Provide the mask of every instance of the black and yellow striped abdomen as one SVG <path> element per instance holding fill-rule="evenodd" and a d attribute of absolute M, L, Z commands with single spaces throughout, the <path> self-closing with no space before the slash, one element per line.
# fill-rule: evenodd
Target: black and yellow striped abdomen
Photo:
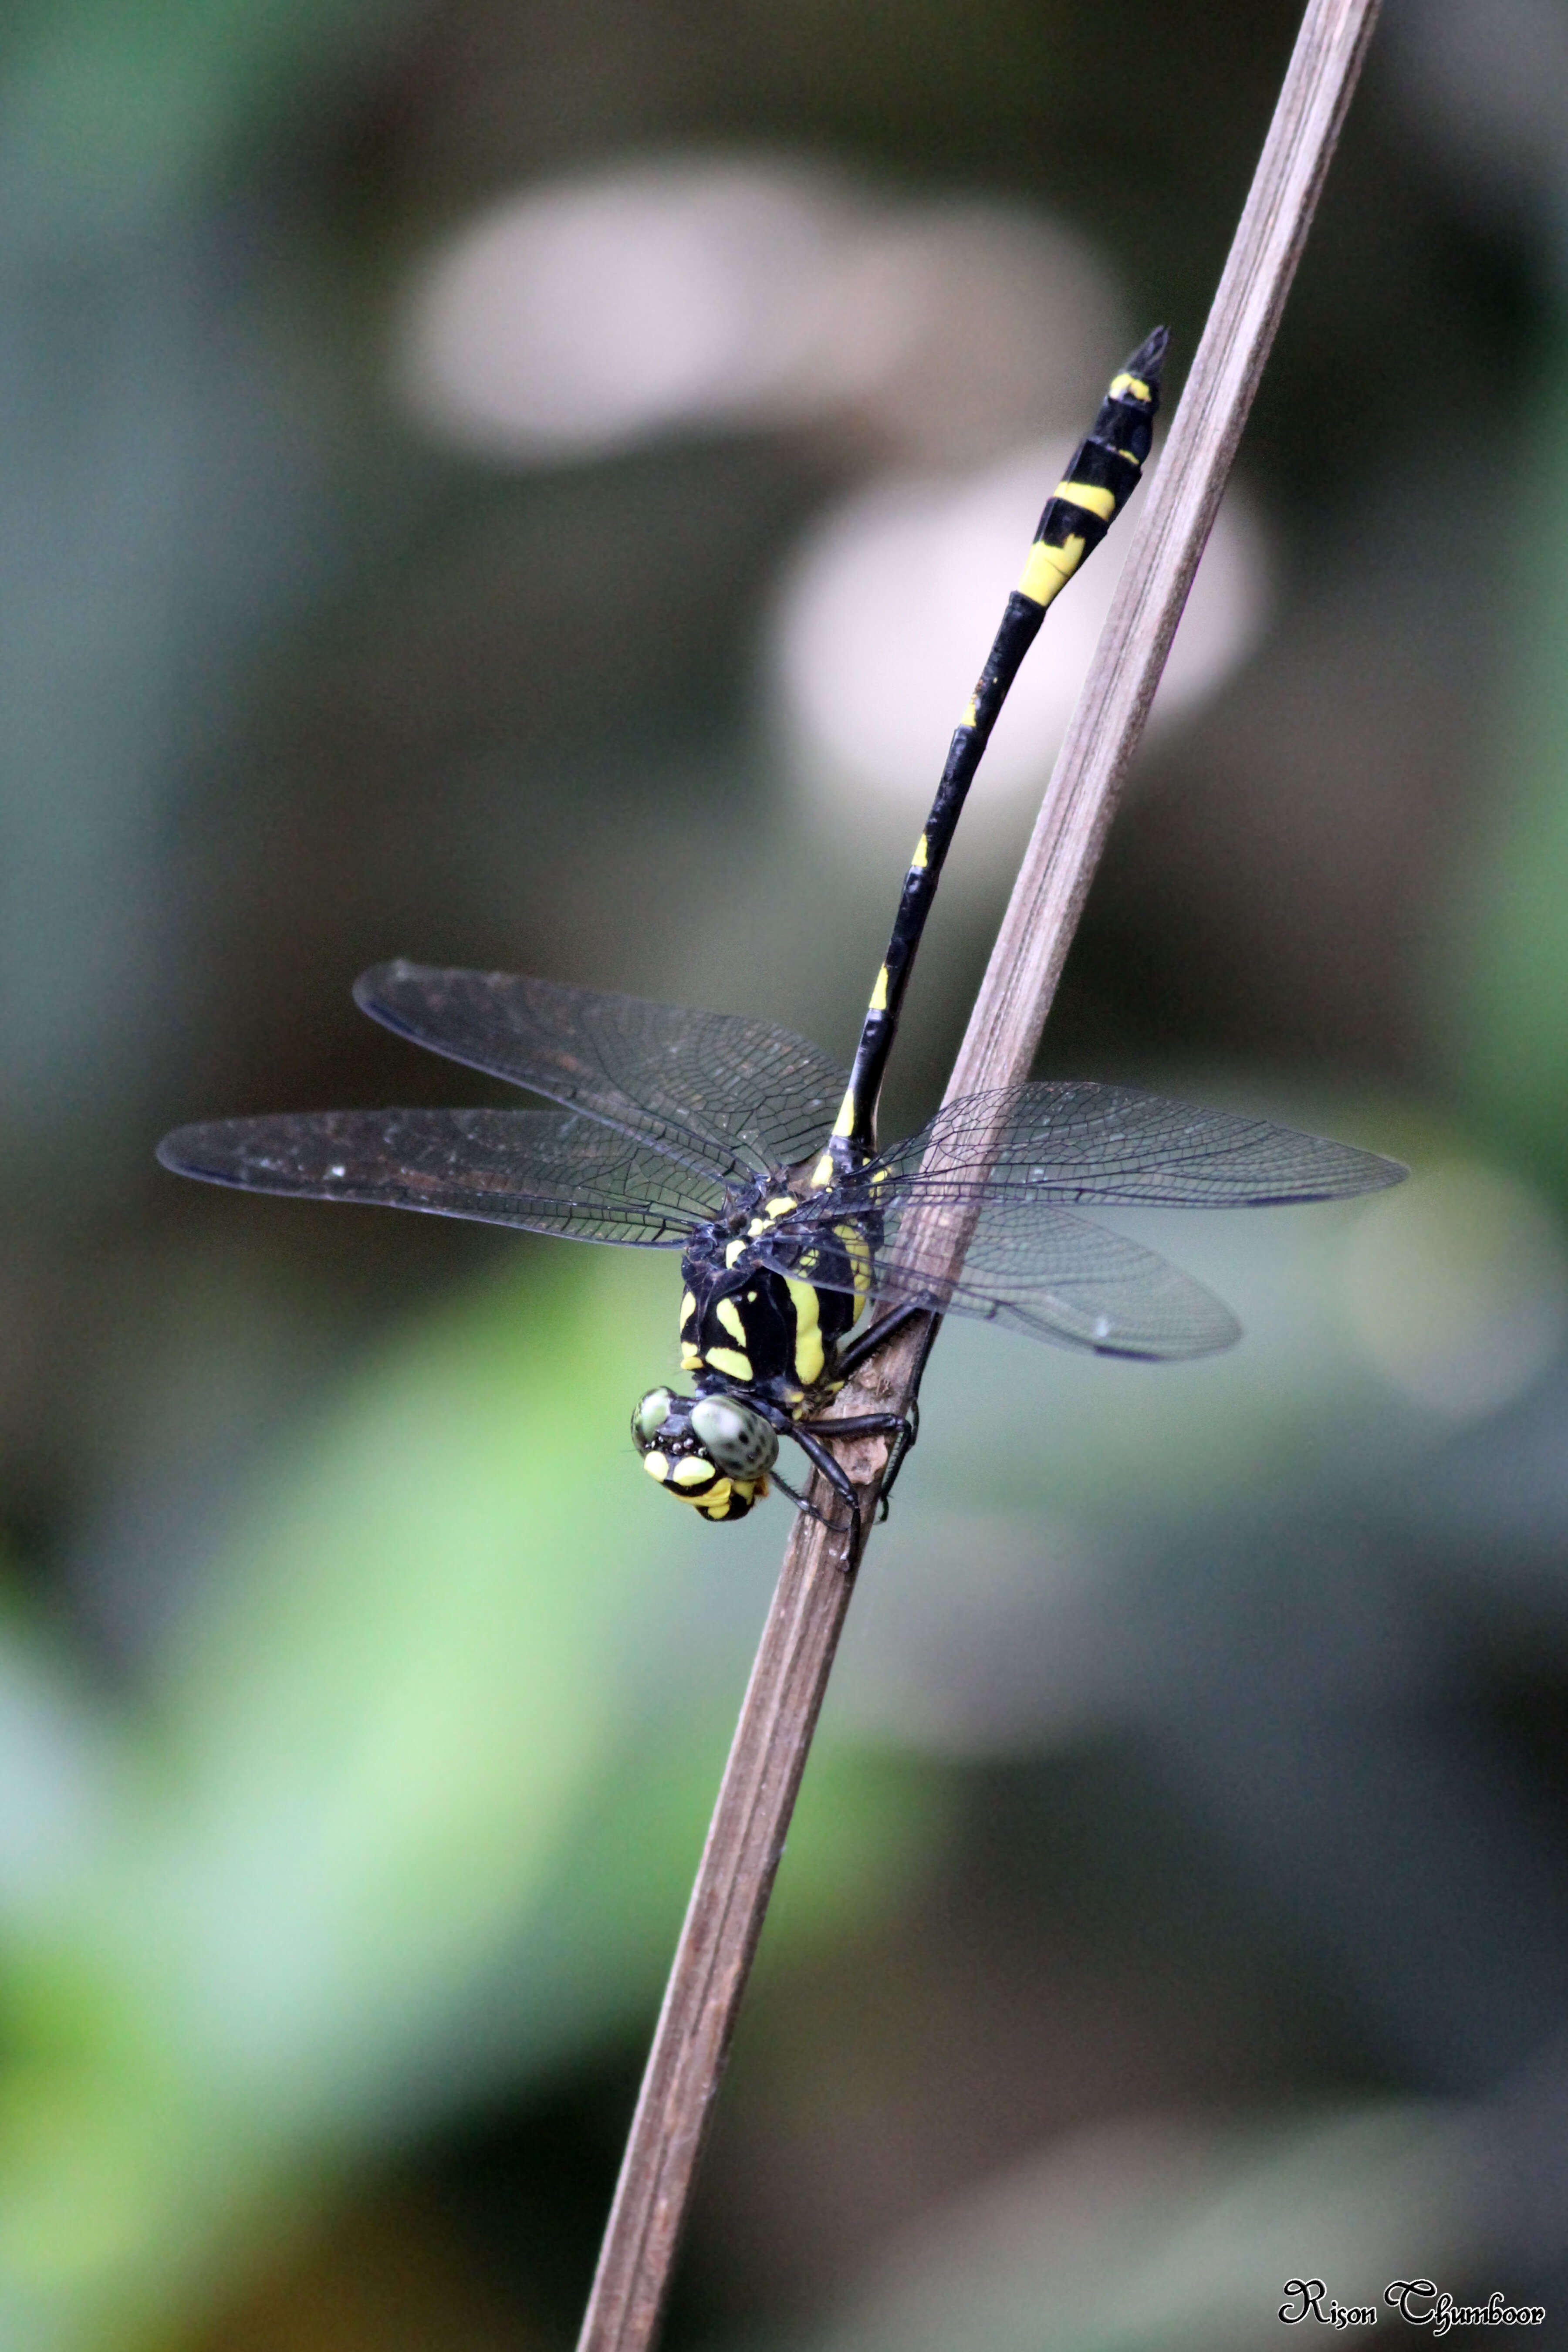
<path fill-rule="evenodd" d="M 1094 423 L 1043 512 L 1016 593 L 1044 610 L 1102 539 L 1138 482 L 1151 449 L 1158 400 L 1158 378 L 1167 340 L 1163 331 L 1157 331 L 1113 379 Z M 984 676 L 966 718 L 973 722 L 987 683 Z"/>
<path fill-rule="evenodd" d="M 889 943 L 868 1006 L 847 1087 L 829 1140 L 812 1172 L 812 1183 L 825 1190 L 874 1152 L 877 1101 L 915 956 L 966 794 L 1013 678 L 1041 625 L 1046 610 L 1103 538 L 1135 486 L 1151 451 L 1167 334 L 1162 328 L 1148 337 L 1112 380 L 1093 424 L 1044 509 L 1018 585 L 1010 595 L 984 668 L 952 740 L 936 795 L 908 868 Z"/>

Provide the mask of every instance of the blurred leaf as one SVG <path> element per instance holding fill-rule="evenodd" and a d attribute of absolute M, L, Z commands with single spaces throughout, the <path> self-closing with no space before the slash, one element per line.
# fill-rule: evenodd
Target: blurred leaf
<path fill-rule="evenodd" d="M 0 1978 L 11 2031 L 0 2085 L 0 2340 L 17 2347 L 118 2344 L 184 2308 L 365 2146 L 564 2062 L 652 2008 L 680 1918 L 785 1518 L 766 1513 L 749 1549 L 651 1495 L 624 1432 L 627 1403 L 671 1353 L 669 1265 L 532 1254 L 388 1351 L 264 1479 L 162 1675 L 109 1816 L 65 1880 L 16 1916 Z M 937 1829 L 929 1773 L 823 1756 L 791 1848 L 778 1934 L 823 1932 L 889 1899 Z"/>
<path fill-rule="evenodd" d="M 117 1778 L 129 1769 L 129 1758 L 88 1687 L 13 1593 L 0 1582 L 0 1937 L 40 1905 L 46 1906 L 80 1864 L 101 1831 Z"/>

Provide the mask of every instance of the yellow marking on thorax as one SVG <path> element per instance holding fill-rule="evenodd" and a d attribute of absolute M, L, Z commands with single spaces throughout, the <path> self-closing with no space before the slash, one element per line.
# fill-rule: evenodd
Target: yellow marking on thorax
<path fill-rule="evenodd" d="M 763 1204 L 765 1216 L 775 1221 L 792 1213 L 797 1204 L 793 1195 L 785 1194 L 771 1198 Z"/>
<path fill-rule="evenodd" d="M 693 1294 L 689 1289 L 683 1293 L 680 1305 L 679 1326 L 682 1329 L 690 1322 L 696 1312 L 696 1304 Z"/>
<path fill-rule="evenodd" d="M 1059 482 L 1054 495 L 1094 513 L 1108 523 L 1114 520 L 1117 509 L 1114 493 L 1108 488 L 1068 480 Z"/>
<path fill-rule="evenodd" d="M 795 1374 L 805 1389 L 811 1390 L 821 1377 L 825 1361 L 825 1349 L 819 1323 L 819 1301 L 816 1293 L 810 1284 L 785 1276 L 785 1286 L 794 1307 L 795 1328 L 794 1351 Z"/>
<path fill-rule="evenodd" d="M 742 1381 L 750 1381 L 752 1376 L 752 1367 L 749 1355 L 740 1350 L 724 1348 L 713 1348 L 707 1350 L 706 1361 L 709 1367 Z"/>
<path fill-rule="evenodd" d="M 1043 606 L 1048 604 L 1069 579 L 1082 559 L 1085 550 L 1084 539 L 1074 534 L 1059 548 L 1037 540 L 1032 545 L 1019 584 L 1019 593 Z"/>
<path fill-rule="evenodd" d="M 727 1269 L 732 1269 L 745 1251 L 747 1244 L 745 1237 L 738 1237 L 727 1244 L 724 1262 Z"/>
<path fill-rule="evenodd" d="M 849 1260 L 857 1297 L 856 1319 L 863 1307 L 869 1291 L 871 1276 L 871 1251 L 864 1234 L 857 1225 L 847 1223 L 834 1226 L 835 1234 L 843 1244 Z"/>
<path fill-rule="evenodd" d="M 743 1320 L 734 1301 L 724 1297 L 716 1303 L 715 1317 L 720 1325 L 744 1348 L 748 1338 Z"/>
<path fill-rule="evenodd" d="M 1112 398 L 1130 396 L 1145 404 L 1152 403 L 1153 395 L 1150 386 L 1143 381 L 1123 372 L 1113 378 L 1109 388 L 1109 395 Z"/>
<path fill-rule="evenodd" d="M 703 1358 L 698 1346 L 687 1340 L 680 1348 L 680 1360 L 679 1367 L 682 1372 L 689 1373 L 699 1371 L 703 1368 Z"/>
<path fill-rule="evenodd" d="M 911 861 L 911 871 L 925 871 L 928 865 L 928 845 L 926 834 L 922 831 Z M 973 700 L 969 708 L 972 714 L 974 707 Z M 972 717 L 965 723 L 973 724 Z"/>

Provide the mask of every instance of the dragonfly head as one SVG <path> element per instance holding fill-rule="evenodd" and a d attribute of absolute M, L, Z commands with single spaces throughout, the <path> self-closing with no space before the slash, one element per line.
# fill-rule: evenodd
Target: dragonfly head
<path fill-rule="evenodd" d="M 655 1388 L 641 1399 L 631 1420 L 631 1434 L 648 1474 L 668 1491 L 716 1521 L 743 1517 L 769 1491 L 768 1473 L 778 1456 L 778 1439 L 771 1425 L 754 1407 L 730 1393 L 714 1393 L 694 1400 L 664 1388 Z"/>

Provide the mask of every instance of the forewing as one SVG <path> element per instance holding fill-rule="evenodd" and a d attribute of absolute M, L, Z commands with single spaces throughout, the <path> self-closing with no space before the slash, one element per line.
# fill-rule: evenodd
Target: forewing
<path fill-rule="evenodd" d="M 1039 1338 L 1098 1352 L 1158 1360 L 1195 1357 L 1227 1347 L 1239 1336 L 1239 1326 L 1220 1300 L 1151 1249 L 1106 1230 L 1037 1195 L 999 1195 L 984 1200 L 958 1278 L 940 1273 L 934 1249 L 919 1249 L 911 1191 L 894 1195 L 880 1212 L 884 1237 L 873 1255 L 871 1295 L 889 1307 L 911 1304 L 994 1321 Z M 827 1259 L 810 1262 L 814 1235 L 835 1216 L 829 1201 L 803 1218 L 785 1220 L 776 1237 L 758 1244 L 758 1256 L 779 1271 L 821 1282 Z M 847 1187 L 838 1197 L 837 1220 L 849 1218 L 862 1194 Z M 828 1278 L 822 1286 L 847 1289 L 851 1284 Z"/>
<path fill-rule="evenodd" d="M 374 1018 L 421 1045 L 548 1097 L 653 1146 L 689 1168 L 732 1183 L 805 1158 L 828 1132 L 847 1083 L 844 1072 L 815 1045 L 773 1024 L 508 974 L 427 968 L 399 960 L 366 972 L 355 986 L 356 1001 Z"/>
<path fill-rule="evenodd" d="M 907 1181 L 917 1174 L 927 1197 L 960 1198 L 983 1180 L 986 1195 L 1026 1193 L 1057 1202 L 1223 1208 L 1302 1202 L 1359 1194 L 1400 1181 L 1406 1171 L 1394 1160 L 1259 1118 L 1184 1104 L 1128 1087 L 1084 1082 L 1032 1084 L 1006 1094 L 970 1097 L 946 1108 L 923 1129 L 873 1163 Z M 1000 1128 L 1000 1148 L 988 1166 L 987 1149 Z"/>
<path fill-rule="evenodd" d="M 399 1207 L 582 1239 L 658 1247 L 684 1244 L 694 1223 L 715 1215 L 722 1201 L 722 1186 L 689 1173 L 668 1158 L 575 1114 L 488 1109 L 393 1109 L 273 1116 L 217 1121 L 178 1129 L 157 1150 L 163 1164 L 183 1174 L 256 1192 Z"/>

